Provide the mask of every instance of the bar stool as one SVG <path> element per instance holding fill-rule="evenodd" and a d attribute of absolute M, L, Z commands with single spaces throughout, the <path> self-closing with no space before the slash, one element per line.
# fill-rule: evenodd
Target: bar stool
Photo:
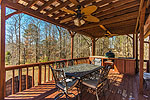
<path fill-rule="evenodd" d="M 108 61 L 104 61 L 104 66 L 111 66 L 112 69 L 114 69 L 114 62 L 111 60 L 106 60 Z"/>

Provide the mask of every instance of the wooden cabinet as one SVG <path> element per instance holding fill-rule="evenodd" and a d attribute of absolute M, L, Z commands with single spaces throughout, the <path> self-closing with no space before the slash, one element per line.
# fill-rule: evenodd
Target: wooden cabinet
<path fill-rule="evenodd" d="M 114 70 L 115 72 L 124 73 L 125 72 L 124 68 L 125 60 L 123 59 L 115 59 L 114 62 Z"/>
<path fill-rule="evenodd" d="M 104 60 L 109 60 L 107 59 L 112 60 L 114 61 L 114 71 L 120 73 L 131 75 L 135 75 L 135 72 L 136 60 L 134 59 L 118 58 L 110 58 L 95 56 L 96 57 L 92 56 L 94 57 L 89 57 L 91 61 L 92 60 L 95 58 L 100 58 L 102 61 L 102 66 L 105 65 L 104 62 Z"/>
<path fill-rule="evenodd" d="M 134 75 L 135 74 L 135 70 L 136 62 L 135 60 L 127 59 L 125 61 L 125 73 L 130 75 Z"/>

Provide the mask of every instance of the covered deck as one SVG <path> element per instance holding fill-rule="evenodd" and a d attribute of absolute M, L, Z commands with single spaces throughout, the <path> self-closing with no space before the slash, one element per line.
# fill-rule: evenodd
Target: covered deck
<path fill-rule="evenodd" d="M 135 100 L 149 100 L 150 94 L 150 90 L 146 89 L 145 88 L 143 94 L 139 94 L 139 87 L 138 89 L 139 83 L 139 76 L 137 75 L 131 76 L 117 73 L 112 70 L 111 70 L 109 74 L 109 78 L 111 82 L 109 90 L 106 91 L 105 96 L 101 97 L 101 99 L 100 100 Z M 54 81 L 51 81 L 44 83 L 38 86 L 25 90 L 21 92 L 16 93 L 18 94 L 11 95 L 5 98 L 5 100 L 54 100 L 54 97 L 59 93 L 55 87 L 55 85 Z M 96 99 L 95 95 L 88 90 L 84 89 L 87 87 L 83 87 L 83 94 L 82 100 L 94 100 Z M 72 92 L 76 94 L 76 97 L 69 98 L 72 100 L 77 100 L 78 96 L 77 95 L 77 91 L 75 87 Z M 60 98 L 63 100 L 63 99 L 65 100 L 65 98 L 64 97 Z M 150 86 L 149 87 L 150 89 Z"/>
<path fill-rule="evenodd" d="M 124 72 L 126 67 L 121 64 L 126 64 L 124 60 L 122 63 L 117 63 L 120 69 L 116 72 L 111 70 L 109 74 L 109 78 L 111 82 L 109 90 L 106 91 L 105 96 L 101 97 L 101 100 L 122 100 L 120 99 L 127 100 L 125 99 L 133 100 L 131 99 L 140 100 L 148 100 L 150 97 L 150 92 L 149 85 L 147 89 L 143 88 L 144 83 L 143 82 L 143 71 L 144 61 L 147 62 L 147 67 L 146 71 L 149 72 L 150 60 L 144 60 L 144 43 L 150 43 L 149 41 L 144 41 L 144 37 L 150 36 L 150 9 L 149 11 L 150 4 L 150 0 L 76 0 L 17 0 L 0 0 L 1 8 L 1 23 L 0 46 L 0 100 L 35 100 L 53 99 L 58 92 L 55 87 L 53 77 L 50 70 L 49 65 L 55 67 L 55 61 L 51 61 L 42 63 L 27 64 L 23 65 L 5 66 L 5 21 L 11 16 L 16 14 L 23 13 L 45 21 L 66 29 L 70 32 L 71 40 L 71 59 L 67 60 L 62 60 L 66 63 L 66 67 L 68 65 L 70 60 L 74 60 L 74 64 L 88 63 L 92 63 L 90 57 L 80 58 L 74 58 L 73 52 L 74 42 L 74 37 L 76 33 L 78 33 L 90 37 L 92 41 L 92 56 L 95 56 L 95 44 L 97 39 L 102 37 L 109 36 L 107 37 L 122 35 L 126 35 L 130 36 L 133 40 L 133 57 L 135 60 L 133 66 L 134 71 L 130 73 L 134 75 L 129 75 Z M 97 6 L 97 10 L 91 15 L 97 17 L 100 21 L 95 23 L 86 21 L 84 25 L 80 26 L 74 25 L 74 20 L 68 20 L 72 15 L 66 13 L 62 8 L 69 9 L 67 10 L 72 10 L 76 9 L 77 5 L 84 7 L 91 5 Z M 19 73 L 22 77 L 22 68 L 26 69 L 25 82 L 24 89 L 22 83 L 23 78 L 21 77 L 18 78 L 19 85 L 18 86 L 18 91 L 15 90 L 15 70 L 19 70 Z M 12 73 L 11 95 L 7 96 L 6 92 L 7 86 L 6 88 L 5 78 L 7 71 L 11 71 Z M 95 99 L 95 95 L 89 91 L 83 90 L 83 99 L 88 100 Z M 17 11 L 6 16 L 6 7 L 16 10 Z M 27 86 L 30 80 L 28 79 L 29 73 L 29 67 L 32 71 L 31 86 Z M 138 64 L 139 66 L 139 74 L 135 74 L 138 70 Z M 140 39 L 140 46 L 139 44 L 140 49 L 138 47 L 138 43 Z M 74 89 L 74 93 L 77 95 L 76 89 Z M 149 59 L 150 57 L 150 49 L 149 51 Z M 35 82 L 35 78 L 39 79 Z M 133 37 L 129 35 L 132 33 Z M 35 66 L 37 69 L 39 70 L 35 70 Z M 76 97 L 71 99 L 77 99 Z M 138 50 L 141 51 L 138 53 Z M 141 56 L 138 57 L 138 54 Z M 122 72 L 119 71 L 122 70 Z"/>

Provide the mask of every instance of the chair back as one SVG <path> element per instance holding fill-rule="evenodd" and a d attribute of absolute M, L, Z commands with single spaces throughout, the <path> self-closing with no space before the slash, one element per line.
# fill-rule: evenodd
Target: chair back
<path fill-rule="evenodd" d="M 74 65 L 74 61 L 75 60 L 71 59 L 69 60 L 68 61 L 68 66 L 73 66 Z"/>
<path fill-rule="evenodd" d="M 101 59 L 97 58 L 96 57 L 93 61 L 92 59 L 92 64 L 101 66 Z"/>
<path fill-rule="evenodd" d="M 59 69 L 55 69 L 50 66 L 55 82 L 55 84 L 58 88 L 59 86 L 57 85 L 61 83 L 62 84 L 66 87 L 67 90 L 66 76 L 63 70 Z"/>
<path fill-rule="evenodd" d="M 63 60 L 61 61 L 57 61 L 55 62 L 56 68 L 57 69 L 58 68 L 62 68 L 66 67 L 66 65 L 64 61 Z"/>
<path fill-rule="evenodd" d="M 101 83 L 106 81 L 108 79 L 108 75 L 111 68 L 111 66 L 107 65 L 109 66 L 106 66 L 100 70 L 100 75 L 99 73 L 98 81 L 97 85 L 101 84 Z"/>

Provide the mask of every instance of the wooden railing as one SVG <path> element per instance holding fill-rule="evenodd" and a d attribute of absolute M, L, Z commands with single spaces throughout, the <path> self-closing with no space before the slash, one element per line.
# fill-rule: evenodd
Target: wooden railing
<path fill-rule="evenodd" d="M 42 77 L 43 79 L 42 75 L 44 74 L 44 82 L 50 81 L 53 80 L 53 77 L 51 73 L 50 68 L 49 66 L 53 66 L 52 67 L 56 66 L 56 62 L 59 63 L 60 66 L 60 63 L 65 62 L 65 66 L 68 66 L 69 62 L 72 61 L 73 61 L 74 65 L 76 64 L 89 63 L 89 57 L 85 57 L 81 58 L 69 59 L 67 61 L 66 59 L 55 61 L 44 62 L 38 63 L 28 64 L 20 65 L 6 66 L 5 68 L 6 72 L 8 71 L 12 71 L 12 94 L 16 93 L 14 91 L 14 86 L 15 70 L 18 69 L 19 71 L 19 75 L 22 76 L 22 69 L 25 68 L 26 70 L 26 89 L 28 89 L 28 82 L 29 68 L 32 68 L 32 87 L 36 86 L 35 85 L 35 81 L 34 77 L 35 75 L 35 71 L 38 71 L 38 84 L 39 86 L 42 82 Z M 19 77 L 19 91 L 22 91 L 22 77 Z M 33 69 L 36 67 L 38 67 L 38 70 Z M 44 66 L 44 71 L 42 71 L 42 70 Z"/>

